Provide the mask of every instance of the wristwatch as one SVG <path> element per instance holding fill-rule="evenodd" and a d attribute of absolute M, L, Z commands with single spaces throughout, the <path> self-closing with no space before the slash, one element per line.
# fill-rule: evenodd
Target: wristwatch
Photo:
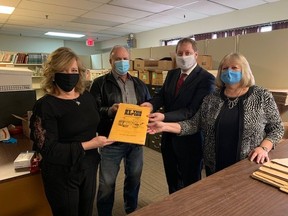
<path fill-rule="evenodd" d="M 268 153 L 269 152 L 267 147 L 263 146 L 258 146 L 260 147 L 265 151 Z"/>

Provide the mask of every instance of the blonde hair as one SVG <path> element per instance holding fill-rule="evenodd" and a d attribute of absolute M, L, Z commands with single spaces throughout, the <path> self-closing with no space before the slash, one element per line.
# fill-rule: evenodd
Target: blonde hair
<path fill-rule="evenodd" d="M 79 58 L 70 48 L 64 47 L 60 47 L 50 54 L 44 66 L 43 72 L 44 78 L 42 82 L 42 89 L 43 89 L 45 93 L 54 94 L 55 94 L 57 88 L 54 82 L 55 73 L 62 72 L 66 69 L 66 67 L 70 65 L 73 60 L 76 60 L 77 62 L 79 74 L 79 80 L 75 88 L 75 91 L 79 92 L 80 94 L 84 92 L 85 88 L 85 79 L 86 79 L 85 75 L 86 69 L 82 64 Z"/>
<path fill-rule="evenodd" d="M 222 88 L 226 85 L 225 84 L 221 79 L 221 76 L 223 65 L 227 63 L 227 62 L 231 63 L 232 62 L 236 62 L 241 66 L 242 76 L 240 83 L 242 87 L 249 87 L 255 85 L 255 80 L 253 75 L 249 64 L 247 60 L 242 54 L 233 52 L 235 53 L 226 54 L 228 55 L 224 56 L 220 63 L 218 68 L 218 72 L 216 78 L 216 85 L 218 88 Z"/>

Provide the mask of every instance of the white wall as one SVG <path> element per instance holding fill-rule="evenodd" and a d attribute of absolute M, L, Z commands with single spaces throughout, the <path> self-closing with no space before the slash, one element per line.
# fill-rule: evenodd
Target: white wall
<path fill-rule="evenodd" d="M 15 36 L 5 35 L 0 35 L 0 49 L 1 51 L 24 52 L 35 52 L 50 53 L 58 48 L 63 46 L 71 48 L 74 51 L 79 55 L 91 55 L 96 53 L 99 52 L 99 48 L 97 52 L 97 45 L 94 47 L 87 47 L 85 43 L 86 42 L 80 42 L 66 41 L 58 39 L 45 39 L 34 37 Z"/>
<path fill-rule="evenodd" d="M 217 31 L 234 28 L 258 24 L 266 23 L 288 19 L 288 0 L 281 0 L 281 1 L 272 3 L 250 8 L 237 11 L 225 14 L 211 17 L 199 20 L 191 21 L 183 24 L 175 25 L 154 30 L 135 34 L 135 37 L 137 41 L 137 48 L 141 48 L 154 47 L 160 46 L 160 40 L 181 37 L 190 36 L 194 34 Z M 99 48 L 104 49 L 111 48 L 112 46 L 117 44 L 122 45 L 126 45 L 126 37 L 115 39 L 103 42 L 100 42 Z"/>

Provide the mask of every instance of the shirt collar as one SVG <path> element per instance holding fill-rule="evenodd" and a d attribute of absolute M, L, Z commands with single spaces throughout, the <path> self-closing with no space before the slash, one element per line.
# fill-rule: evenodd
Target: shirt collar
<path fill-rule="evenodd" d="M 187 74 L 188 77 L 190 73 L 196 68 L 197 64 L 197 62 L 192 68 L 185 72 L 184 73 L 181 68 L 181 74 L 183 73 Z"/>
<path fill-rule="evenodd" d="M 121 77 L 121 76 L 113 70 L 111 70 L 113 76 L 117 81 L 119 77 L 120 79 Z M 131 75 L 130 76 L 129 72 L 127 72 L 127 79 L 132 80 Z"/>

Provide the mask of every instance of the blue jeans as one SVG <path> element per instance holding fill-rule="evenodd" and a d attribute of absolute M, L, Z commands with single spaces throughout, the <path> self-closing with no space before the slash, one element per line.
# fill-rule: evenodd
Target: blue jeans
<path fill-rule="evenodd" d="M 127 214 L 128 214 L 136 210 L 138 202 L 138 195 L 140 187 L 140 181 L 142 172 L 143 164 L 143 150 L 142 146 L 122 143 L 117 143 L 100 149 L 100 153 L 101 157 L 99 173 L 99 185 L 97 197 L 97 202 L 98 216 L 111 216 L 113 207 L 115 192 L 115 184 L 117 176 L 119 171 L 122 158 L 124 159 L 125 178 L 124 183 L 124 207 Z"/>

